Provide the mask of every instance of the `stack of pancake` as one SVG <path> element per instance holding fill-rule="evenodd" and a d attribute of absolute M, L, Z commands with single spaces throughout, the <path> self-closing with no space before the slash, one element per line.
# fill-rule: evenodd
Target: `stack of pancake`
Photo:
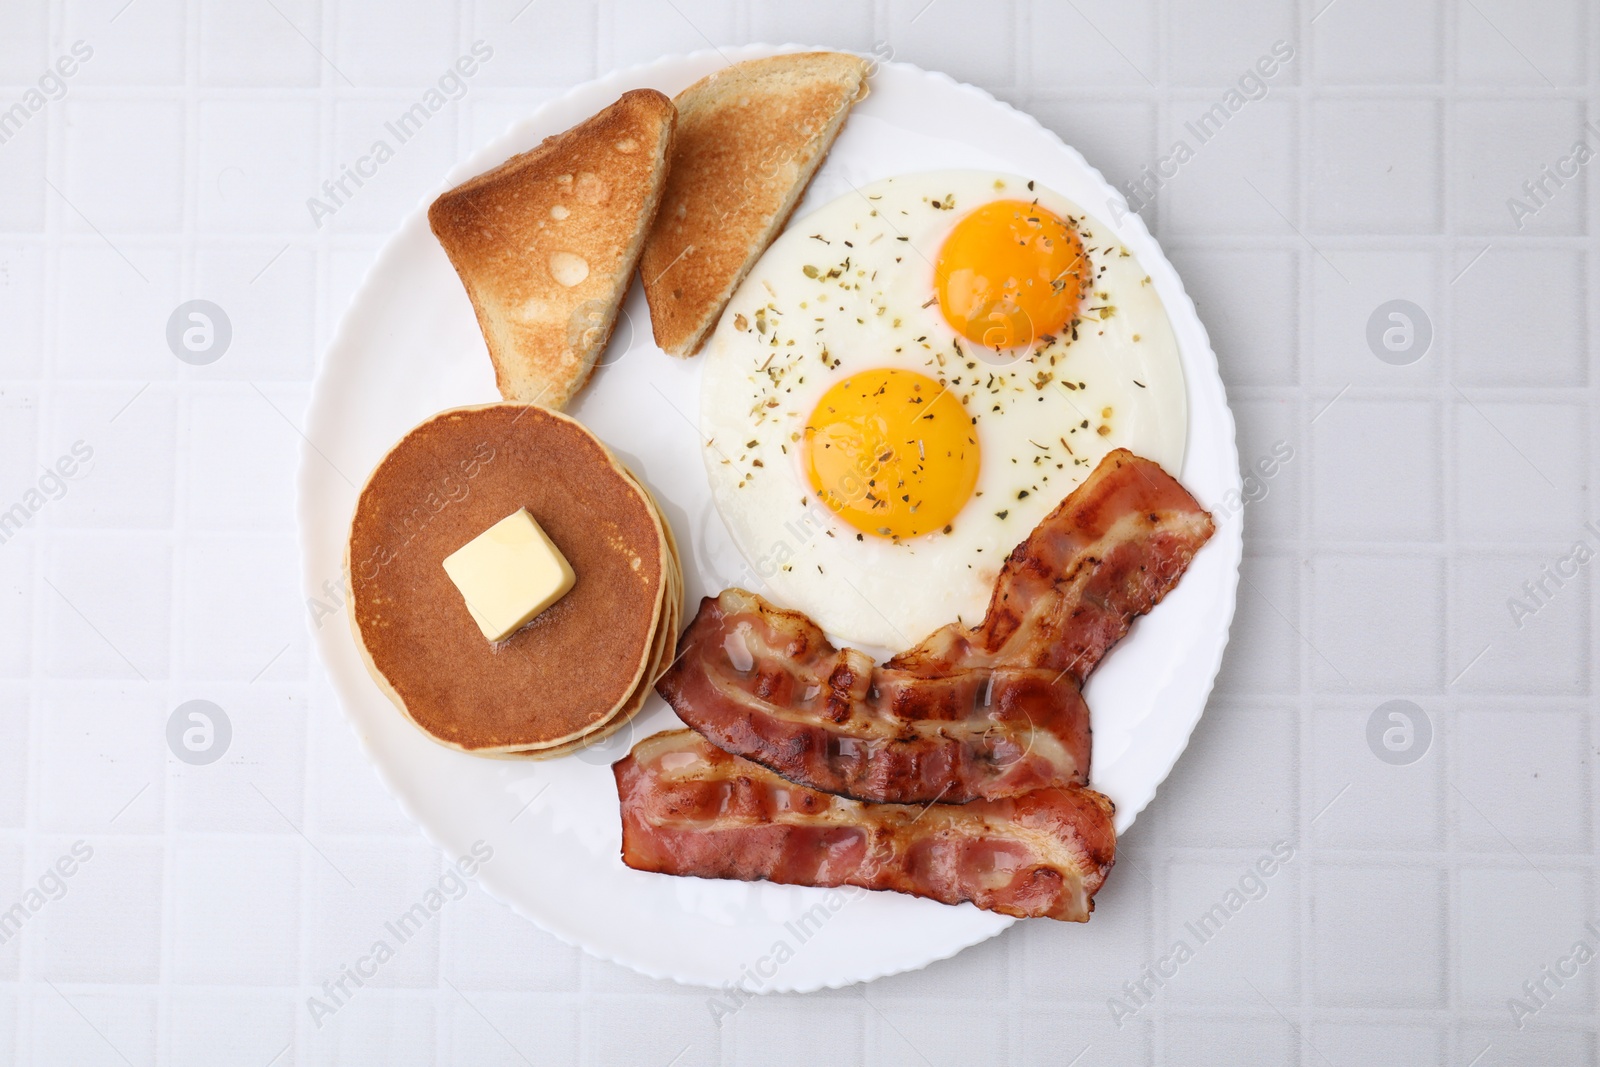
<path fill-rule="evenodd" d="M 500 403 L 441 412 L 409 432 L 378 464 L 359 497 L 349 540 L 350 612 L 365 663 L 380 687 L 414 724 L 442 744 L 479 755 L 542 758 L 565 754 L 611 734 L 640 709 L 673 656 L 681 615 L 683 580 L 673 536 L 649 491 L 592 433 L 570 417 L 533 405 Z M 570 563 L 577 581 L 565 596 L 501 643 L 487 641 L 443 566 L 443 559 L 519 508 L 526 508 Z"/>

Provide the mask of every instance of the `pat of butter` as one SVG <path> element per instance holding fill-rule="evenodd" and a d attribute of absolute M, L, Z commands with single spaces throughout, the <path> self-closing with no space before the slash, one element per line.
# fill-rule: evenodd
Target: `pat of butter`
<path fill-rule="evenodd" d="M 464 598 L 469 613 L 489 641 L 502 641 L 564 596 L 575 585 L 575 571 L 527 510 L 522 508 L 492 526 L 443 560 L 443 567 Z"/>

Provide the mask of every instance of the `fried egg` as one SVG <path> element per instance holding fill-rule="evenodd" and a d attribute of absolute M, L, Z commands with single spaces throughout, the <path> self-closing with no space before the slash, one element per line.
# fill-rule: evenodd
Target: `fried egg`
<path fill-rule="evenodd" d="M 1181 470 L 1186 432 L 1186 395 L 1175 339 L 1151 279 L 1107 227 L 1072 202 L 1024 177 L 975 170 L 900 175 L 862 187 L 791 223 L 741 283 L 704 352 L 700 417 L 704 458 L 716 507 L 767 597 L 809 615 L 835 638 L 884 649 L 906 648 L 946 622 L 980 619 L 1005 556 L 1114 448 L 1126 447 L 1174 472 Z"/>

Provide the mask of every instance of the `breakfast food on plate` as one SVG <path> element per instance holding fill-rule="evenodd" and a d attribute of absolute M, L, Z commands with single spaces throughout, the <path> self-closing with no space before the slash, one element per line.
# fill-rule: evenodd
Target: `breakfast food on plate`
<path fill-rule="evenodd" d="M 1042 789 L 1011 798 L 958 805 L 869 804 L 813 791 L 719 749 L 689 730 L 646 737 L 614 769 L 622 810 L 622 855 L 628 867 L 662 873 L 828 887 L 849 885 L 914 894 L 950 904 L 970 901 L 978 907 L 1014 916 L 1086 922 L 1116 855 L 1111 800 L 1096 792 L 1078 787 Z"/>
<path fill-rule="evenodd" d="M 1102 225 L 1064 197 L 1022 177 L 977 170 L 906 174 L 870 184 L 810 213 L 775 241 L 733 297 L 705 349 L 700 421 L 704 457 L 715 503 L 737 545 L 772 596 L 808 616 L 828 633 L 881 649 L 901 648 L 950 620 L 979 618 L 1009 550 L 1114 448 L 1127 447 L 1172 471 L 1182 468 L 1187 402 L 1174 334 L 1145 269 Z"/>
<path fill-rule="evenodd" d="M 823 207 L 774 242 L 867 85 L 864 61 L 837 53 L 793 53 L 729 66 L 670 100 L 646 89 L 437 199 L 429 219 L 472 299 L 508 403 L 447 411 L 419 425 L 386 455 L 361 493 L 350 535 L 351 619 L 369 670 L 398 707 L 435 741 L 503 758 L 560 756 L 618 730 L 656 690 L 692 729 L 650 736 L 614 766 L 627 866 L 667 874 L 890 890 L 1021 916 L 1085 921 L 1115 859 L 1114 803 L 1089 787 L 1092 743 L 1082 685 L 1111 647 L 1172 590 L 1215 529 L 1210 516 L 1167 471 L 1182 465 L 1188 411 L 1174 334 L 1149 276 L 1106 227 L 1064 197 L 1023 177 L 976 170 L 910 174 L 879 181 Z M 585 383 L 637 265 L 660 347 L 686 357 L 709 337 L 699 422 L 713 498 L 736 543 L 787 610 L 739 587 L 708 598 L 679 639 L 684 581 L 671 532 L 651 494 L 578 422 L 555 413 Z M 829 638 L 905 650 L 883 662 Z"/>
<path fill-rule="evenodd" d="M 497 386 L 503 398 L 561 409 L 584 384 L 610 335 L 663 192 L 676 117 L 672 101 L 653 89 L 627 91 L 616 103 L 569 130 L 442 194 L 429 208 L 429 224 L 457 270 L 471 300 L 495 367 Z"/>
<path fill-rule="evenodd" d="M 788 218 L 839 132 L 852 105 L 868 93 L 866 61 L 843 53 L 811 52 L 784 54 L 730 65 L 695 83 L 675 98 L 679 119 L 666 192 L 640 266 L 657 346 L 674 355 L 689 356 L 698 349 L 742 279 Z"/>
<path fill-rule="evenodd" d="M 504 641 L 568 592 L 577 579 L 569 563 L 524 506 L 491 527 L 443 560 L 443 567 L 460 592 L 470 615 L 490 642 Z"/>
<path fill-rule="evenodd" d="M 681 719 L 723 749 L 759 762 L 788 778 L 820 790 L 866 800 L 905 803 L 950 802 L 1013 795 L 1037 788 L 1086 782 L 1090 759 L 1090 716 L 1077 685 L 1056 670 L 1016 667 L 965 669 L 956 664 L 940 676 L 922 676 L 875 665 L 871 657 L 853 648 L 836 649 L 805 615 L 777 609 L 755 594 L 734 588 L 703 600 L 698 614 L 681 639 L 677 661 L 656 686 Z"/>
<path fill-rule="evenodd" d="M 469 295 L 506 402 L 439 412 L 410 431 L 381 460 L 360 492 L 348 540 L 349 618 L 365 666 L 396 707 L 433 741 L 472 754 L 509 759 L 563 756 L 618 731 L 658 692 L 689 728 L 648 736 L 614 766 L 626 866 L 662 874 L 891 891 L 1018 916 L 1085 922 L 1116 859 L 1115 803 L 1091 787 L 1091 718 L 1082 686 L 1111 648 L 1175 587 L 1215 529 L 1212 518 L 1168 472 L 1182 466 L 1189 413 L 1176 339 L 1150 275 L 1105 225 L 1060 194 L 1014 174 L 969 170 L 903 174 L 853 189 L 778 237 L 867 87 L 868 64 L 854 55 L 809 51 L 729 65 L 670 99 L 646 88 L 436 198 L 428 221 Z M 776 603 L 740 587 L 706 598 L 680 638 L 685 582 L 673 533 L 649 490 L 582 424 L 557 412 L 585 385 L 637 269 L 659 347 L 681 357 L 705 348 L 699 428 L 713 500 L 734 541 Z"/>
<path fill-rule="evenodd" d="M 672 874 L 895 890 L 1012 914 L 1085 921 L 1116 856 L 1112 801 L 1088 788 L 1089 719 L 1079 686 L 1136 619 L 1166 597 L 1215 529 L 1209 514 L 1158 464 L 1116 449 L 1010 554 L 994 587 L 988 613 L 977 627 L 954 623 L 880 666 L 853 649 L 836 650 L 810 620 L 738 589 L 704 600 L 658 690 L 697 732 L 655 734 L 615 766 L 623 823 L 623 861 L 636 869 Z"/>
<path fill-rule="evenodd" d="M 1195 554 L 1216 531 L 1212 517 L 1177 480 L 1153 462 L 1120 448 L 1103 458 L 1089 477 L 1008 556 L 984 619 L 975 627 L 947 624 L 914 648 L 892 657 L 885 666 L 918 674 L 941 674 L 955 664 L 977 667 L 1007 664 L 1060 671 L 1080 686 L 1114 644 L 1123 638 L 1136 618 L 1150 611 L 1176 586 Z"/>
<path fill-rule="evenodd" d="M 678 657 L 656 687 L 683 720 L 719 746 L 814 788 L 872 801 L 957 803 L 1088 781 L 1090 754 L 1089 712 L 1078 689 L 1113 644 L 1172 589 L 1214 529 L 1211 518 L 1179 483 L 1154 463 L 1117 449 L 1006 558 L 982 622 L 972 628 L 954 622 L 879 667 L 857 649 L 836 650 L 813 621 L 737 589 L 706 600 L 680 640 Z"/>
<path fill-rule="evenodd" d="M 671 661 L 681 609 L 682 579 L 672 534 L 650 494 L 598 439 L 574 420 L 536 405 L 502 403 L 443 411 L 413 429 L 383 457 L 359 495 L 349 539 L 350 613 L 358 645 L 376 682 L 411 721 L 441 744 L 483 755 L 550 756 L 569 751 L 620 727 L 648 698 L 654 680 Z M 499 642 L 489 639 L 552 593 L 541 567 L 552 566 L 538 541 L 546 538 L 574 576 L 570 588 Z M 491 553 L 452 575 L 445 563 L 508 525 L 516 551 Z M 496 584 L 524 586 L 506 605 Z"/>
<path fill-rule="evenodd" d="M 643 707 L 651 692 L 650 685 L 642 683 L 631 699 L 601 725 L 559 744 L 509 752 L 482 752 L 477 754 L 509 759 L 524 758 L 547 759 L 562 757 L 600 743 L 628 724 Z M 655 646 L 649 668 L 644 673 L 644 678 L 658 677 L 670 665 L 674 647 L 672 636 L 681 624 L 682 581 L 673 547 L 673 582 L 665 593 L 666 604 L 658 627 Z"/>

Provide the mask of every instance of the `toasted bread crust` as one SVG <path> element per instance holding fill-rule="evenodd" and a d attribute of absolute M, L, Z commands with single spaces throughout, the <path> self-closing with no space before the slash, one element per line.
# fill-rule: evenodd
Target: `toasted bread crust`
<path fill-rule="evenodd" d="M 430 226 L 451 259 L 471 299 L 495 366 L 497 384 L 504 399 L 561 409 L 583 385 L 606 344 L 664 191 L 676 119 L 673 102 L 653 89 L 626 92 L 616 103 L 569 130 L 442 194 L 429 208 Z"/>
<path fill-rule="evenodd" d="M 695 83 L 675 98 L 679 116 L 666 192 L 640 263 L 656 344 L 673 355 L 690 356 L 701 346 L 740 282 L 784 225 L 839 132 L 852 105 L 868 93 L 866 61 L 845 53 L 815 52 L 786 54 L 735 64 Z"/>

